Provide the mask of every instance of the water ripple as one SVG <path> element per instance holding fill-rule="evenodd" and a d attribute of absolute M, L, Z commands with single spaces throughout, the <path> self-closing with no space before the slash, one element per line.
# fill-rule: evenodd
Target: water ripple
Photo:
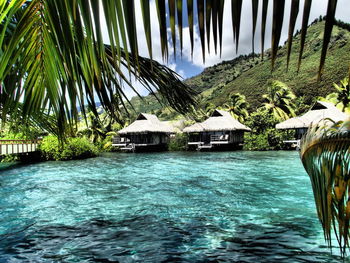
<path fill-rule="evenodd" d="M 65 162 L 49 162 L 23 166 L 11 166 L 0 172 L 0 262 L 255 262 L 342 262 L 335 247 L 333 256 L 323 242 L 321 227 L 317 219 L 309 180 L 303 169 L 296 152 L 227 152 L 223 153 L 166 153 L 144 154 L 110 154 L 89 160 Z"/>

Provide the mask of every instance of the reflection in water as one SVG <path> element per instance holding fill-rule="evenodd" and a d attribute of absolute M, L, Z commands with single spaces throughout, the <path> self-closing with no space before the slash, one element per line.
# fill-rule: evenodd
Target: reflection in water
<path fill-rule="evenodd" d="M 322 237 L 321 227 L 317 219 L 309 180 L 303 169 L 295 152 L 270 152 L 264 153 L 234 152 L 230 153 L 207 153 L 113 154 L 89 160 L 66 162 L 49 162 L 16 168 L 0 173 L 0 205 L 2 212 L 0 219 L 0 262 L 343 262 L 339 256 L 330 254 Z"/>

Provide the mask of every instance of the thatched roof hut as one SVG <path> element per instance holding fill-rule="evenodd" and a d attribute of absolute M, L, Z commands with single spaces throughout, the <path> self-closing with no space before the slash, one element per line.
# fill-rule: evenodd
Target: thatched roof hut
<path fill-rule="evenodd" d="M 184 129 L 183 132 L 190 133 L 203 132 L 226 131 L 251 131 L 251 129 L 238 121 L 231 116 L 230 113 L 222 110 L 215 110 L 210 118 L 201 123 L 197 123 Z"/>
<path fill-rule="evenodd" d="M 140 113 L 136 120 L 127 127 L 119 131 L 118 134 L 122 135 L 129 134 L 151 133 L 168 133 L 166 134 L 174 133 L 174 129 L 170 126 L 165 123 L 160 121 L 155 115 L 150 114 Z"/>
<path fill-rule="evenodd" d="M 326 124 L 328 118 L 335 122 L 343 121 L 349 118 L 350 116 L 342 112 L 331 103 L 324 102 L 320 101 L 317 101 L 310 110 L 306 113 L 300 116 L 289 119 L 278 124 L 276 126 L 277 129 L 305 129 L 309 128 L 312 124 L 316 124 L 322 122 Z"/>

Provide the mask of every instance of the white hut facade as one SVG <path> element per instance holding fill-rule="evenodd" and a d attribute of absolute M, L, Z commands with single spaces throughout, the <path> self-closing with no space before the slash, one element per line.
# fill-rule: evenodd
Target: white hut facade
<path fill-rule="evenodd" d="M 286 143 L 291 143 L 299 146 L 301 138 L 307 131 L 310 126 L 315 125 L 327 125 L 327 123 L 333 123 L 329 120 L 335 121 L 333 122 L 343 121 L 349 118 L 349 115 L 342 112 L 336 107 L 331 103 L 323 102 L 318 100 L 311 108 L 309 111 L 302 115 L 297 117 L 291 118 L 276 125 L 276 129 L 287 130 L 295 130 L 295 135 L 293 140 L 286 141 Z"/>
<path fill-rule="evenodd" d="M 173 128 L 165 123 L 160 121 L 155 115 L 140 113 L 136 120 L 127 127 L 119 131 L 117 136 L 113 138 L 113 146 L 119 147 L 123 150 L 132 151 L 156 151 L 167 150 L 170 134 L 174 133 Z"/>
<path fill-rule="evenodd" d="M 189 137 L 188 145 L 190 149 L 205 150 L 226 150 L 241 149 L 243 145 L 244 141 L 244 132 L 251 131 L 251 129 L 238 121 L 231 116 L 228 112 L 220 110 L 215 110 L 210 118 L 201 123 L 197 123 L 184 129 L 183 132 L 188 133 Z"/>

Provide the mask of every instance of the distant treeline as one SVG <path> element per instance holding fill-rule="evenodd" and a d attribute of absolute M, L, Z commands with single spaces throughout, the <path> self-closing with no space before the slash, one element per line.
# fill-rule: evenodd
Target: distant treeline
<path fill-rule="evenodd" d="M 335 19 L 335 25 L 343 29 L 350 31 L 350 23 L 347 23 L 343 21 Z M 320 17 L 315 19 L 310 25 L 317 24 L 315 23 L 321 22 L 326 20 L 326 16 L 320 16 Z"/>

